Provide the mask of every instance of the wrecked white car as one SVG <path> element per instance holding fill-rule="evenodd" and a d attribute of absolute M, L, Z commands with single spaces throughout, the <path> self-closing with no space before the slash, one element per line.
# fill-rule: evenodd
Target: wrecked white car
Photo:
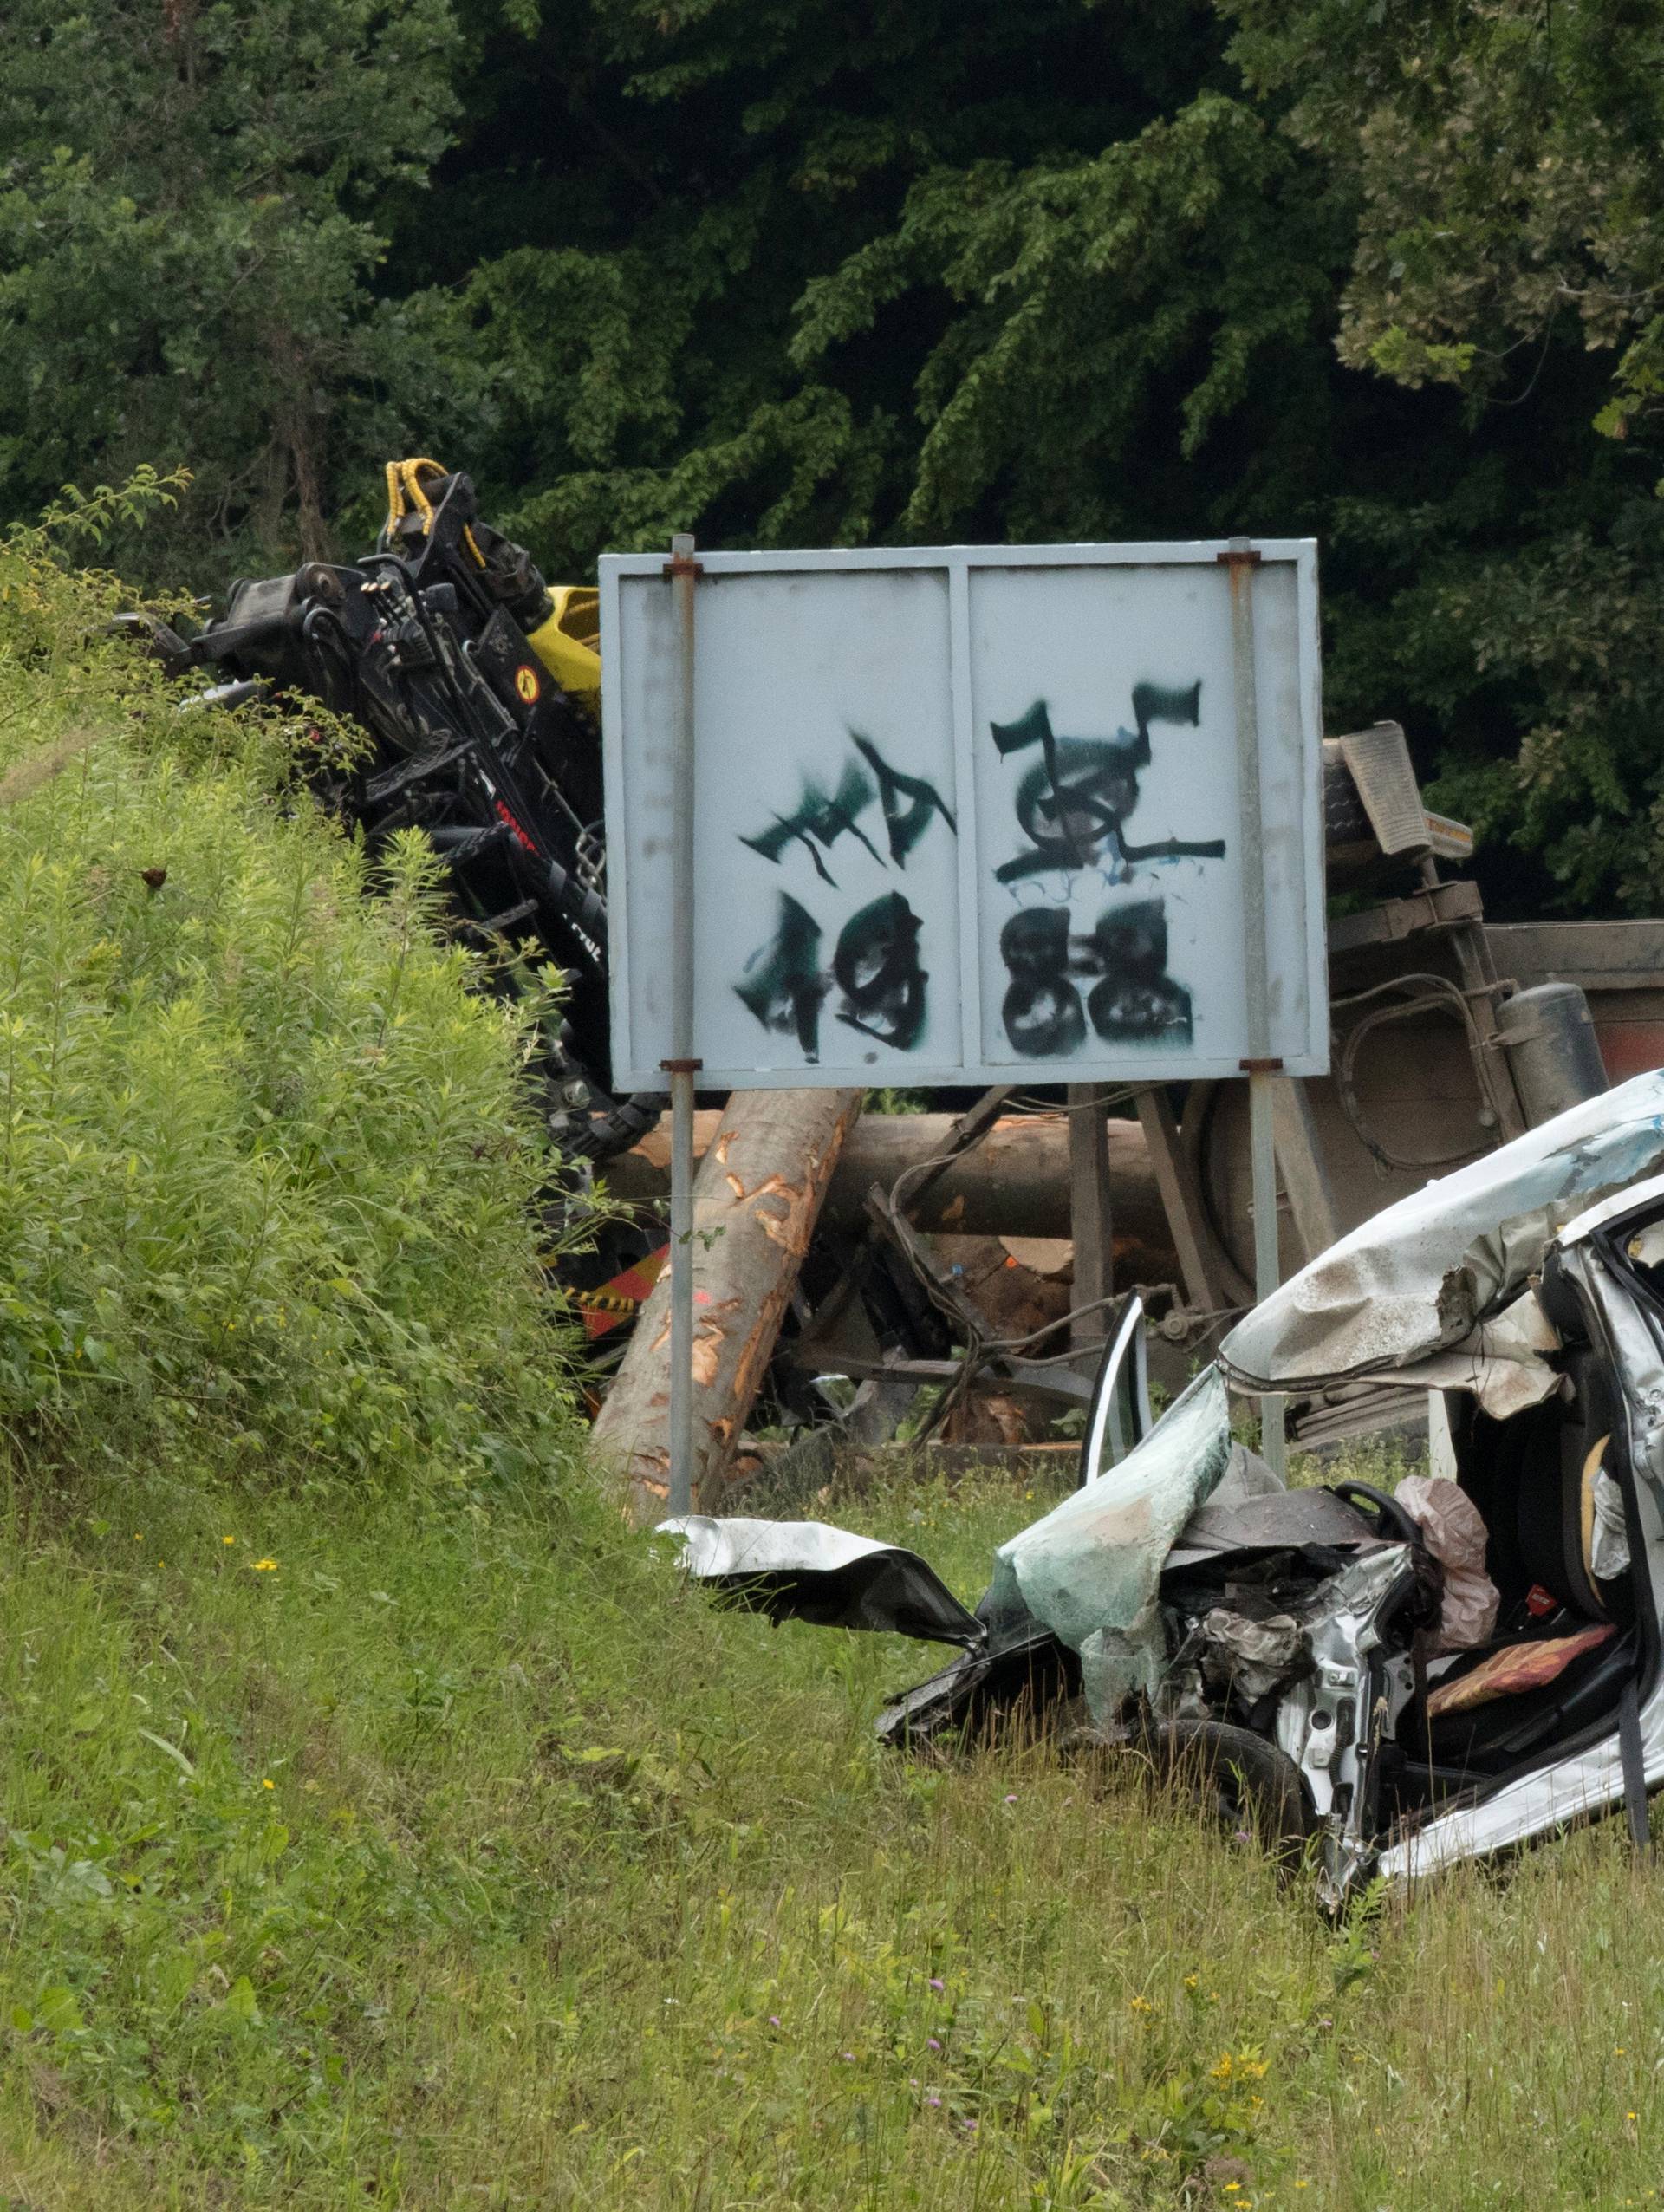
<path fill-rule="evenodd" d="M 881 1733 L 904 1742 L 1055 1700 L 1083 1699 L 1095 1734 L 1204 1773 L 1225 1814 L 1287 1852 L 1310 1851 L 1331 1905 L 1371 1873 L 1407 1879 L 1622 1805 L 1643 1839 L 1647 1792 L 1664 1779 L 1664 1681 L 1659 1665 L 1664 1534 L 1664 1071 L 1589 1102 L 1381 1213 L 1333 1246 L 1239 1323 L 1210 1365 L 1152 1427 L 1146 1418 L 1140 1328 L 1130 1314 L 1103 1360 L 1076 1493 L 997 1552 L 991 1585 L 971 1613 L 914 1555 L 815 1524 L 694 1518 L 676 1523 L 688 1571 L 775 1614 L 961 1643 L 961 1657 L 882 1715 Z M 1426 1388 L 1444 1409 L 1454 1473 L 1411 1478 L 1391 1497 L 1356 1482 L 1289 1490 L 1230 1433 L 1230 1393 L 1304 1395 L 1343 1382 L 1370 1389 Z"/>

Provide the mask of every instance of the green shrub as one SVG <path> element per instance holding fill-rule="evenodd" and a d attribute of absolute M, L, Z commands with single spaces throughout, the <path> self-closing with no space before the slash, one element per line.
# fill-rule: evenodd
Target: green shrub
<path fill-rule="evenodd" d="M 291 780 L 292 732 L 274 714 L 184 714 L 159 671 L 105 628 L 121 593 L 114 578 L 69 568 L 63 547 L 168 490 L 153 479 L 70 506 L 0 546 L 0 1422 L 40 1460 L 166 1454 L 187 1474 L 218 1468 L 363 1479 L 422 1467 L 455 1480 L 544 1465 L 570 1431 L 570 1401 L 536 1258 L 533 1199 L 549 1164 L 522 1086 L 527 1032 L 514 1013 L 468 989 L 471 957 L 435 933 L 439 869 L 414 836 L 392 851 L 376 898 L 366 898 L 366 862 Z"/>

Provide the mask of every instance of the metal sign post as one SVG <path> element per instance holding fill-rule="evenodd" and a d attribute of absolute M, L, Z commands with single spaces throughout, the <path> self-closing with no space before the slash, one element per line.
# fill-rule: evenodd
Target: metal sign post
<path fill-rule="evenodd" d="M 660 1064 L 671 1078 L 672 1141 L 670 1246 L 671 1315 L 668 1505 L 671 1516 L 685 1516 L 692 1511 L 694 1449 L 693 1389 L 693 1252 L 692 1219 L 694 1079 L 700 1064 L 692 1050 L 694 1013 L 695 595 L 699 569 L 692 534 L 676 534 L 663 570 L 673 592 L 679 686 L 673 783 L 671 884 L 673 925 L 671 949 L 671 1054 Z"/>
<path fill-rule="evenodd" d="M 1094 1370 L 1110 1329 L 1108 1302 L 1114 1290 L 1113 1214 L 1107 1122 L 1108 1101 L 1112 1094 L 1106 1086 L 1071 1084 L 1068 1089 L 1070 1219 L 1074 1248 L 1072 1343 Z"/>
<path fill-rule="evenodd" d="M 1246 1012 L 1250 1050 L 1242 1064 L 1248 1079 L 1256 1298 L 1263 1302 L 1279 1282 L 1274 1086 L 1284 1064 L 1271 1052 L 1269 973 L 1252 579 L 1260 557 L 1246 537 L 1235 537 L 1218 557 L 1228 569 L 1231 595 L 1245 926 Z M 1260 1399 L 1263 1456 L 1280 1476 L 1287 1470 L 1284 1397 L 1269 1394 Z"/>

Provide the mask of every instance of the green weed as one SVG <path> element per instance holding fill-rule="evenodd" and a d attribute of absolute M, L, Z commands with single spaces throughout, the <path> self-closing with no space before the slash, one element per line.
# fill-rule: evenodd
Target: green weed
<path fill-rule="evenodd" d="M 3 1861 L 0 2192 L 44 2206 L 407 2206 L 1058 2207 L 1622 2205 L 1656 2188 L 1664 1970 L 1651 1932 L 1661 1888 L 1609 1826 L 1569 1837 L 1503 1870 L 1462 1870 L 1412 1903 L 1389 1896 L 1337 1932 L 1262 1861 L 1115 1776 L 1089 1774 L 1037 1744 L 928 1766 L 877 1750 L 868 1724 L 883 1695 L 933 1663 L 921 1648 L 717 1611 L 587 1493 L 510 1487 L 439 1509 L 381 1495 L 229 1494 L 159 1472 L 45 1506 L 13 1500 L 0 1541 L 0 1703 L 10 1838 Z M 938 1558 L 973 1596 L 990 1548 L 1045 1502 L 993 1479 L 886 1487 L 828 1509 Z"/>
<path fill-rule="evenodd" d="M 536 1264 L 530 1206 L 549 1165 L 519 1088 L 527 1031 L 500 1003 L 468 992 L 469 957 L 437 934 L 438 869 L 419 839 L 398 842 L 367 899 L 365 859 L 326 823 L 293 777 L 302 731 L 278 716 L 184 715 L 154 667 L 104 632 L 120 587 L 62 567 L 53 546 L 95 534 L 103 510 L 165 494 L 152 484 L 76 506 L 0 546 L 0 1417 L 39 1466 L 164 1453 L 197 1468 L 329 1480 L 425 1472 L 465 1483 L 552 1462 L 571 1426 L 549 1299 Z"/>

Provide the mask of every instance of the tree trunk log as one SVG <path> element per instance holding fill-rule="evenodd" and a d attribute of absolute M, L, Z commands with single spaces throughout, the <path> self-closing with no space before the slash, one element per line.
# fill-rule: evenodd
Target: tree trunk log
<path fill-rule="evenodd" d="M 736 1092 L 720 1115 L 700 1116 L 705 1148 L 696 1174 L 693 1198 L 695 1510 L 719 1513 L 736 1445 L 757 1393 L 847 1135 L 861 1113 L 860 1090 Z M 670 1275 L 666 1268 L 649 1295 L 592 1433 L 593 1448 L 625 1480 L 631 1517 L 637 1525 L 650 1524 L 664 1513 L 668 1489 Z"/>
<path fill-rule="evenodd" d="M 1066 1238 L 1071 1236 L 1068 1132 L 1063 1115 L 1002 1117 L 982 1143 L 932 1183 L 916 1207 L 903 1209 L 922 1230 L 983 1235 Z M 1113 1120 L 1107 1126 L 1114 1222 L 1115 1278 L 1121 1285 L 1180 1280 L 1173 1243 L 1142 1131 L 1136 1122 Z M 905 1169 L 943 1152 L 954 1119 L 950 1115 L 868 1116 L 854 1125 L 833 1174 L 822 1218 L 826 1226 L 844 1231 L 863 1226 L 866 1194 L 875 1181 L 887 1190 Z M 605 1169 L 606 1184 L 614 1196 L 634 1203 L 664 1199 L 668 1187 L 669 1134 L 667 1122 Z M 695 1148 L 703 1155 L 725 1116 L 703 1111 L 696 1118 Z"/>

